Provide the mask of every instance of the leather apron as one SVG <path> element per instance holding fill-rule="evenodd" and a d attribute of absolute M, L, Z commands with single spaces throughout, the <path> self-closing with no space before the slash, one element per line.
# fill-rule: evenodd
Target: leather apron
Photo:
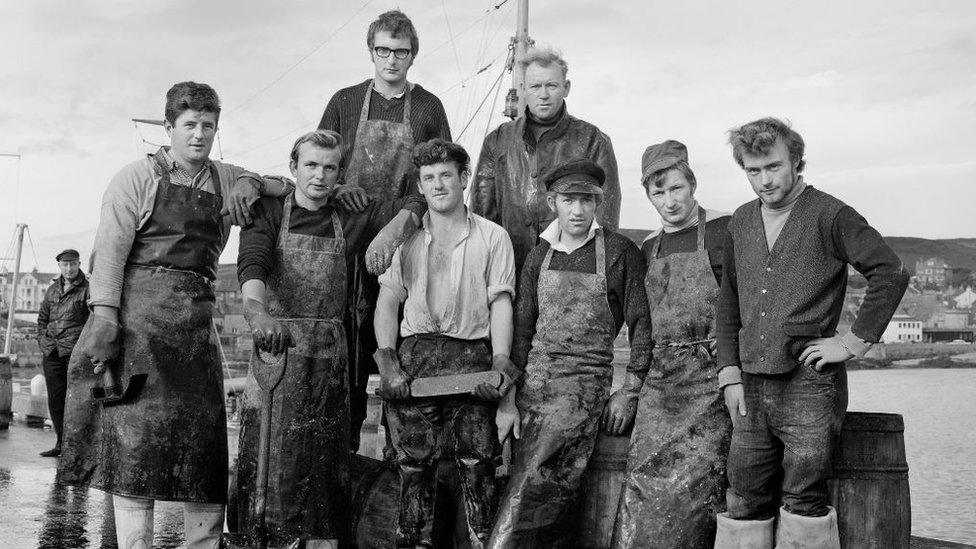
<path fill-rule="evenodd" d="M 93 406 L 89 391 L 101 378 L 92 372 L 92 364 L 75 353 L 70 363 L 65 446 L 58 473 L 64 483 L 81 484 L 90 478 L 91 486 L 113 494 L 170 501 L 225 503 L 227 498 L 227 438 L 220 353 L 212 325 L 215 298 L 213 282 L 218 259 L 224 243 L 220 183 L 215 166 L 210 166 L 215 193 L 172 183 L 160 153 L 155 154 L 154 168 L 159 179 L 152 215 L 137 232 L 125 267 L 119 315 L 123 338 L 117 363 L 118 379 L 126 381 L 134 374 L 148 374 L 145 384 L 131 401 L 107 407 Z"/>
<path fill-rule="evenodd" d="M 405 89 L 402 122 L 368 119 L 374 84 L 371 80 L 366 91 L 354 142 L 345 174 L 345 183 L 363 188 L 374 200 L 383 201 L 398 199 L 410 193 L 409 186 L 415 182 L 405 182 L 404 177 L 411 171 L 414 143 L 413 132 L 410 122 L 412 84 Z M 357 257 L 350 274 L 353 285 L 348 303 L 350 309 L 347 327 L 352 335 L 348 352 L 353 362 L 349 372 L 352 388 L 352 411 L 351 448 L 354 452 L 358 450 L 360 428 L 366 416 L 366 388 L 369 374 L 377 372 L 372 357 L 377 347 L 373 330 L 373 314 L 379 291 L 378 279 L 366 271 L 363 256 Z"/>
<path fill-rule="evenodd" d="M 296 345 L 290 350 L 284 377 L 273 394 L 271 440 L 266 521 L 273 545 L 288 544 L 299 538 L 333 538 L 345 543 L 349 538 L 351 492 L 349 482 L 349 403 L 346 338 L 343 325 L 347 280 L 344 237 L 340 219 L 333 208 L 331 216 L 335 234 L 333 238 L 290 233 L 290 218 L 295 196 L 291 193 L 285 198 L 274 263 L 266 285 L 269 313 L 288 327 Z M 264 395 L 253 375 L 253 369 L 262 365 L 252 359 L 243 401 L 237 478 L 240 531 L 251 531 L 251 502 L 254 496 L 259 442 L 260 416 Z"/>
<path fill-rule="evenodd" d="M 536 332 L 516 401 L 522 417 L 521 439 L 515 442 L 510 470 L 512 474 L 502 499 L 489 546 L 499 549 L 573 546 L 576 529 L 570 524 L 579 506 L 577 499 L 582 475 L 594 449 L 600 419 L 611 388 L 614 330 L 614 319 L 608 303 L 604 237 L 601 229 L 595 236 L 596 274 L 548 270 L 554 250 L 549 250 L 542 264 L 538 282 L 537 298 L 540 305 Z"/>
<path fill-rule="evenodd" d="M 718 368 L 709 351 L 719 290 L 704 243 L 706 219 L 704 209 L 700 207 L 696 251 L 657 257 L 662 236 L 654 244 L 645 281 L 655 341 L 654 364 L 645 381 L 639 400 L 636 422 L 632 434 L 625 479 L 611 545 L 618 548 L 711 548 L 714 542 L 716 513 L 723 510 L 727 484 L 725 470 L 732 425 L 716 382 Z"/>

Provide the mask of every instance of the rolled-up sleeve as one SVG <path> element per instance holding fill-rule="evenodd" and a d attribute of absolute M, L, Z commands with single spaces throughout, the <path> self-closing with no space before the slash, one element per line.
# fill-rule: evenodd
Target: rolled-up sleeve
<path fill-rule="evenodd" d="M 137 231 L 143 221 L 143 210 L 148 210 L 143 203 L 147 188 L 152 183 L 150 171 L 141 174 L 138 166 L 130 165 L 114 177 L 103 195 L 99 224 L 96 234 L 93 253 L 97 257 L 90 283 L 90 305 L 104 305 L 119 308 L 125 267 Z"/>
<path fill-rule="evenodd" d="M 501 227 L 494 226 L 489 241 L 491 247 L 488 260 L 487 279 L 487 301 L 489 305 L 503 293 L 508 293 L 514 300 L 515 294 L 515 283 L 514 252 L 510 237 Z"/>
<path fill-rule="evenodd" d="M 378 277 L 378 281 L 381 286 L 390 290 L 402 304 L 407 298 L 407 290 L 404 284 L 402 273 L 402 267 L 401 252 L 403 248 L 402 246 L 395 251 L 389 268 L 382 274 Z"/>

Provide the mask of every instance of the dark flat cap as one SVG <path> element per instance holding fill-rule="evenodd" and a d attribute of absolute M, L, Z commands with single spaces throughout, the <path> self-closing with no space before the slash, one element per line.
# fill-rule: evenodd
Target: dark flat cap
<path fill-rule="evenodd" d="M 688 162 L 687 148 L 680 142 L 673 140 L 666 140 L 664 142 L 647 147 L 642 156 L 642 174 L 641 178 L 642 182 L 649 176 L 654 173 L 670 167 L 674 165 L 679 161 L 683 161 Z"/>
<path fill-rule="evenodd" d="M 66 249 L 56 255 L 56 261 L 66 260 L 67 261 L 80 259 L 80 255 L 78 251 L 73 249 Z"/>
<path fill-rule="evenodd" d="M 602 186 L 606 177 L 604 169 L 590 159 L 573 159 L 554 166 L 545 176 L 543 180 L 547 191 L 566 194 L 571 193 L 603 194 Z"/>

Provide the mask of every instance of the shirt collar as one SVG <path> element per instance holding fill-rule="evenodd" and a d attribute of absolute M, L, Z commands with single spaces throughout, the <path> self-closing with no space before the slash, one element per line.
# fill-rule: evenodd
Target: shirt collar
<path fill-rule="evenodd" d="M 549 242 L 553 250 L 569 254 L 586 244 L 593 239 L 601 227 L 595 217 L 588 232 L 587 238 L 576 247 L 571 250 L 563 243 L 559 240 L 562 232 L 557 219 L 552 221 L 548 227 L 540 233 L 539 237 Z"/>
<path fill-rule="evenodd" d="M 161 146 L 156 155 L 160 155 L 168 172 L 171 172 L 180 169 L 170 154 L 170 146 Z M 207 157 L 199 173 L 201 173 L 210 167 L 212 161 Z M 190 174 L 191 176 L 196 177 L 196 174 Z"/>
<path fill-rule="evenodd" d="M 464 231 L 459 240 L 459 242 L 465 240 L 470 234 L 474 221 L 473 216 L 475 215 L 466 205 L 465 207 L 466 215 L 466 220 L 467 222 Z M 425 240 L 430 243 L 431 235 L 429 228 L 430 224 L 430 211 L 428 209 L 423 216 L 421 226 L 425 234 Z"/>

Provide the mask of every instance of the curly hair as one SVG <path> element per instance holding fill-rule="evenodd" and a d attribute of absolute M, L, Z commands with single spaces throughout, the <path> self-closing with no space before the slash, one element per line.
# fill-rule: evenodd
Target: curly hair
<path fill-rule="evenodd" d="M 536 64 L 542 67 L 547 67 L 554 63 L 558 65 L 561 69 L 564 80 L 568 73 L 568 64 L 563 58 L 561 52 L 549 46 L 532 46 L 528 50 L 523 58 L 519 61 L 519 66 L 523 72 L 532 64 Z"/>
<path fill-rule="evenodd" d="M 193 110 L 214 113 L 218 120 L 221 109 L 219 97 L 213 88 L 206 84 L 187 81 L 175 84 L 169 89 L 166 95 L 165 118 L 171 125 L 175 123 L 177 118 L 186 110 Z"/>
<path fill-rule="evenodd" d="M 404 13 L 399 10 L 390 10 L 379 15 L 377 19 L 370 24 L 367 33 L 367 43 L 369 51 L 373 50 L 376 33 L 380 31 L 386 31 L 390 33 L 393 38 L 407 37 L 410 41 L 412 54 L 415 58 L 419 50 L 419 39 L 415 28 L 412 22 Z"/>
<path fill-rule="evenodd" d="M 297 163 L 299 155 L 299 148 L 304 143 L 310 143 L 315 146 L 323 149 L 334 150 L 338 149 L 342 153 L 342 142 L 341 135 L 335 131 L 319 129 L 305 134 L 298 138 L 293 145 L 290 155 L 290 159 L 292 163 Z"/>
<path fill-rule="evenodd" d="M 744 124 L 740 127 L 729 130 L 729 142 L 733 149 L 733 157 L 739 166 L 743 167 L 743 154 L 749 154 L 753 155 L 766 154 L 775 146 L 777 139 L 781 139 L 788 149 L 791 161 L 797 164 L 797 172 L 801 173 L 805 167 L 804 152 L 805 145 L 802 137 L 785 122 L 773 117 L 767 117 Z"/>
<path fill-rule="evenodd" d="M 453 162 L 458 170 L 458 174 L 470 173 L 470 159 L 469 155 L 461 145 L 441 139 L 436 138 L 415 146 L 413 158 L 413 164 L 418 169 L 424 166 L 428 166 L 439 163 Z"/>
<path fill-rule="evenodd" d="M 693 189 L 697 187 L 697 181 L 693 172 L 688 163 L 683 160 L 679 160 L 673 165 L 658 171 L 652 173 L 642 180 L 645 191 L 649 191 L 651 187 L 660 187 L 664 184 L 667 174 L 673 171 L 678 171 L 683 175 Z"/>

